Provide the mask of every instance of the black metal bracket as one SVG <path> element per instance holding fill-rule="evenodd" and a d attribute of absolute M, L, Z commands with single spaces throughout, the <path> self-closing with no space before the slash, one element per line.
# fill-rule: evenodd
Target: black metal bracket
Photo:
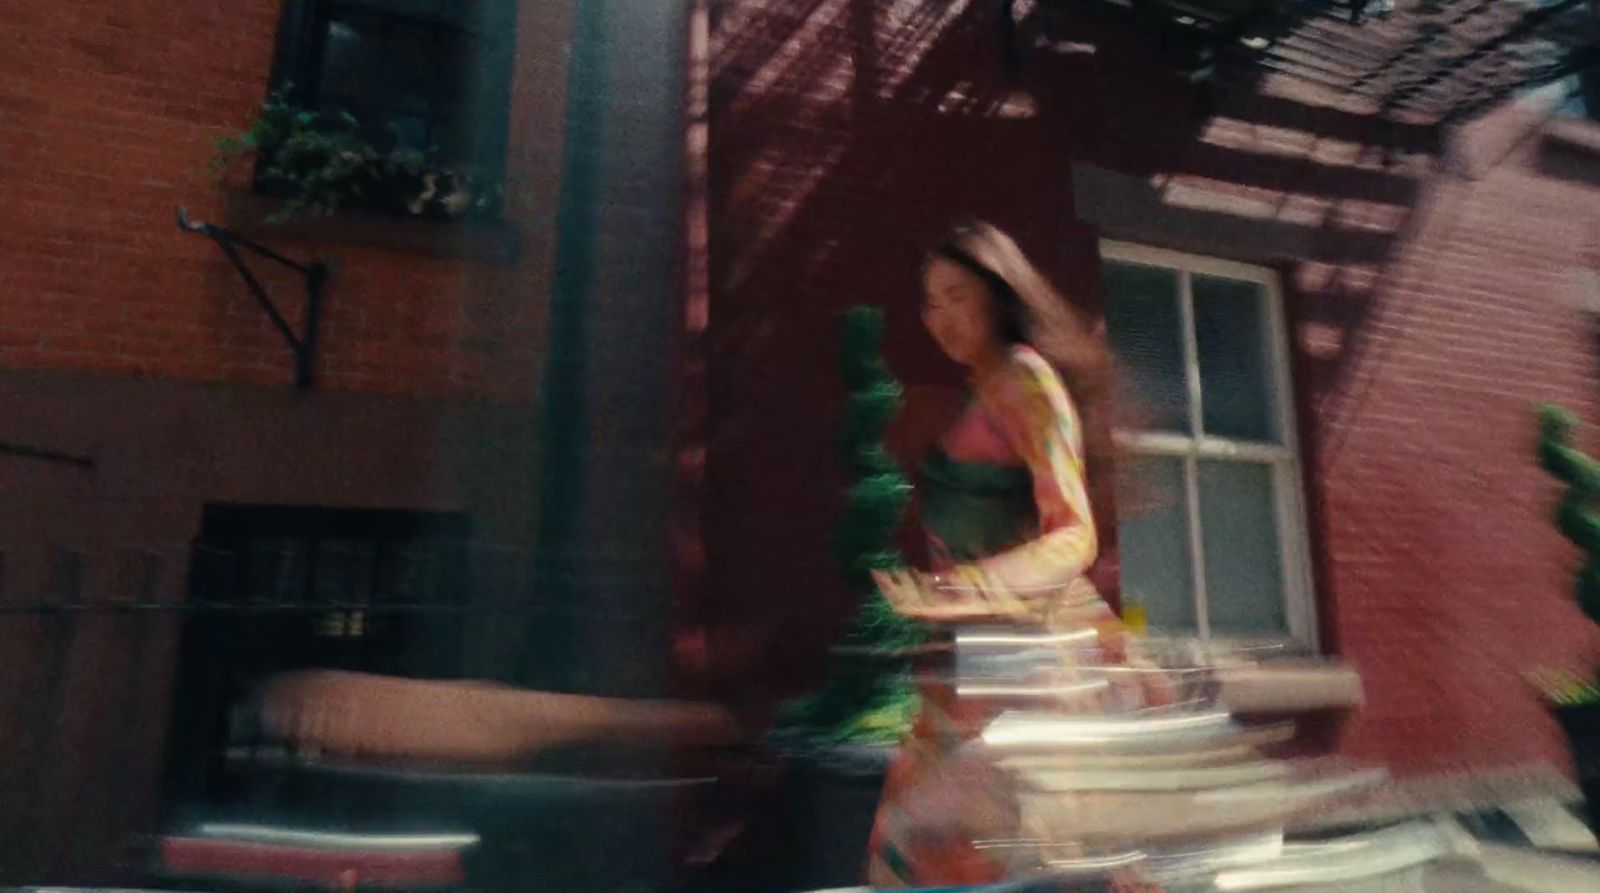
<path fill-rule="evenodd" d="M 322 287 L 328 272 L 327 266 L 319 260 L 306 263 L 297 262 L 225 228 L 189 218 L 185 209 L 180 207 L 177 212 L 177 222 L 180 229 L 201 234 L 214 241 L 237 270 L 256 300 L 285 341 L 294 358 L 294 386 L 301 391 L 312 388 L 320 318 Z M 265 288 L 245 263 L 240 253 L 240 247 L 291 269 L 305 278 L 306 301 L 301 333 L 296 333 L 271 299 Z"/>
<path fill-rule="evenodd" d="M 54 464 L 68 465 L 86 472 L 94 472 L 96 462 L 92 457 L 8 442 L 0 442 L 0 455 L 4 455 Z"/>

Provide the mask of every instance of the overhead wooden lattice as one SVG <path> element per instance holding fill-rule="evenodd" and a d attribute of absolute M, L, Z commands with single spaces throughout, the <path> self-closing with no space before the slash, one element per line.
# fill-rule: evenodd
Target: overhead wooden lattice
<path fill-rule="evenodd" d="M 1231 87 L 1251 82 L 1265 74 L 1278 73 L 1367 101 L 1385 115 L 1422 122 L 1444 122 L 1469 117 L 1519 91 L 1556 81 L 1600 62 L 1600 27 L 1594 0 L 1008 0 L 1006 13 L 1020 26 L 1065 38 L 1070 15 L 1119 15 L 1154 34 L 1179 68 L 1195 80 Z"/>

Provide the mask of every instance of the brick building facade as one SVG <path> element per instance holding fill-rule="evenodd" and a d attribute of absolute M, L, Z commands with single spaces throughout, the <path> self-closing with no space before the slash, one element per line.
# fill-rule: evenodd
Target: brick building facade
<path fill-rule="evenodd" d="M 833 440 L 841 393 L 831 374 L 841 311 L 858 302 L 884 304 L 890 319 L 889 361 L 909 392 L 898 448 L 912 462 L 960 398 L 955 370 L 940 361 L 916 319 L 916 273 L 924 248 L 955 220 L 984 217 L 1011 231 L 1046 272 L 1093 317 L 1106 311 L 1113 253 L 1259 272 L 1280 289 L 1297 441 L 1309 596 L 1300 641 L 1348 662 L 1365 680 L 1366 705 L 1320 727 L 1339 754 L 1391 767 L 1403 778 L 1560 772 L 1566 758 L 1556 729 L 1523 674 L 1540 667 L 1580 668 L 1592 659 L 1594 636 L 1569 600 L 1573 557 L 1548 520 L 1555 489 L 1532 461 L 1533 404 L 1561 401 L 1589 419 L 1596 416 L 1594 323 L 1571 297 L 1593 262 L 1600 160 L 1559 133 L 1588 132 L 1583 121 L 1548 126 L 1535 96 L 1463 126 L 1380 119 L 1370 104 L 1279 76 L 1207 98 L 1133 31 L 1084 16 L 1024 45 L 1020 74 L 1011 70 L 990 9 L 981 4 L 766 3 L 756 0 L 712 5 L 710 192 L 711 437 L 705 490 L 707 575 L 699 615 L 728 662 L 788 686 L 814 672 L 848 602 L 832 581 L 825 544 L 840 489 Z M 1115 592 L 1119 556 L 1113 547 L 1097 571 Z M 1148 569 L 1121 555 L 1121 581 Z"/>
<path fill-rule="evenodd" d="M 206 687 L 239 671 L 239 658 L 309 613 L 247 611 L 249 601 L 313 600 L 334 589 L 413 601 L 413 571 L 477 619 L 374 620 L 358 610 L 326 614 L 319 633 L 284 640 L 285 655 L 311 641 L 422 636 L 440 648 L 377 642 L 375 648 L 436 655 L 402 672 L 510 678 L 541 686 L 629 692 L 660 687 L 665 559 L 663 452 L 669 356 L 681 264 L 683 16 L 674 4 L 529 2 L 452 3 L 267 1 L 217 4 L 26 2 L 9 11 L 3 30 L 19 51 L 0 61 L 0 196 L 9 207 L 0 270 L 0 490 L 9 509 L 0 519 L 0 651 L 11 669 L 0 684 L 0 883 L 103 879 L 139 871 L 145 843 L 220 749 L 221 703 Z M 490 218 L 435 221 L 341 209 L 336 217 L 269 221 L 278 203 L 255 188 L 247 165 L 218 182 L 208 168 L 218 137 L 243 132 L 270 91 L 296 89 L 290 52 L 308 52 L 325 92 L 348 63 L 361 101 L 396 83 L 438 99 L 457 86 L 417 83 L 413 64 L 482 88 L 479 60 L 426 54 L 477 52 L 491 44 L 514 62 L 495 85 L 467 96 L 475 122 L 503 121 L 505 207 Z M 312 388 L 295 391 L 291 350 L 217 243 L 173 225 L 179 209 L 299 261 L 327 263 Z M 297 273 L 240 249 L 293 330 L 302 331 L 306 283 Z M 220 553 L 242 568 L 251 549 L 265 550 L 277 570 L 216 577 L 205 565 Z M 287 594 L 259 588 L 276 572 L 300 587 Z"/>
<path fill-rule="evenodd" d="M 67 369 L 183 380 L 278 385 L 283 382 L 280 341 L 213 246 L 179 235 L 169 222 L 180 205 L 204 221 L 239 223 L 226 209 L 231 190 L 214 185 L 208 166 L 217 137 L 244 129 L 264 97 L 274 62 L 281 3 L 237 3 L 200 12 L 133 3 L 102 11 L 92 5 L 46 4 L 21 9 L 7 30 L 38 43 L 34 51 L 7 60 L 7 202 L 17 209 L 8 224 L 6 282 L 17 306 L 7 308 L 4 363 L 8 368 Z M 289 254 L 321 251 L 340 267 L 324 321 L 326 338 L 319 373 L 329 390 L 522 399 L 532 388 L 543 331 L 543 302 L 528 300 L 526 282 L 547 279 L 553 255 L 549 208 L 558 183 L 564 74 L 555 49 L 567 15 L 555 4 L 527 6 L 509 126 L 516 149 L 507 159 L 510 177 L 524 186 L 530 205 L 516 210 L 522 241 L 514 262 L 469 262 L 402 251 L 276 241 Z"/>
<path fill-rule="evenodd" d="M 984 3 L 519 2 L 504 165 L 517 197 L 503 220 L 443 225 L 359 216 L 270 227 L 248 182 L 214 183 L 205 169 L 216 136 L 239 129 L 269 89 L 289 4 L 263 0 L 199 10 L 146 3 L 23 2 L 0 27 L 22 51 L 0 60 L 0 241 L 0 494 L 0 604 L 50 606 L 0 619 L 0 651 L 16 669 L 0 687 L 0 754 L 0 800 L 40 804 L 0 814 L 0 882 L 108 878 L 125 842 L 158 827 L 183 646 L 176 612 L 95 616 L 58 609 L 191 595 L 195 546 L 223 511 L 261 506 L 464 516 L 474 544 L 538 559 L 506 569 L 484 598 L 529 598 L 540 624 L 493 624 L 448 672 L 616 692 L 661 690 L 669 623 L 678 631 L 678 681 L 747 704 L 803 687 L 850 607 L 825 556 L 840 485 L 833 436 L 842 393 L 832 372 L 842 309 L 877 302 L 889 310 L 889 359 L 910 397 L 893 446 L 914 458 L 959 402 L 959 381 L 918 328 L 915 273 L 924 247 L 958 217 L 983 216 L 1011 231 L 1071 297 L 1098 318 L 1115 298 L 1105 270 L 1118 251 L 1270 277 L 1281 300 L 1295 449 L 1287 460 L 1302 521 L 1306 594 L 1284 627 L 1362 672 L 1368 704 L 1325 728 L 1340 752 L 1415 776 L 1561 764 L 1561 743 L 1521 673 L 1541 666 L 1582 667 L 1593 638 L 1567 600 L 1571 556 L 1546 519 L 1554 488 L 1531 463 L 1531 403 L 1553 399 L 1595 418 L 1593 323 L 1576 300 L 1595 252 L 1600 165 L 1576 136 L 1518 105 L 1462 129 L 1380 121 L 1366 106 L 1265 79 L 1208 104 L 1137 31 L 1087 18 L 1011 58 Z M 288 351 L 216 245 L 171 225 L 177 208 L 331 266 L 314 391 L 292 392 Z M 299 308 L 296 277 L 256 266 L 293 319 Z M 1096 573 L 1111 593 L 1132 575 L 1113 544 Z M 1104 529 L 1119 528 L 1110 482 L 1096 484 Z"/>

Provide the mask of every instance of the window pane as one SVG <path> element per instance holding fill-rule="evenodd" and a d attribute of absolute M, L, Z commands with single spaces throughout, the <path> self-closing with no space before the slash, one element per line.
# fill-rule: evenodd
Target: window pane
<path fill-rule="evenodd" d="M 1111 344 L 1122 363 L 1128 379 L 1142 405 L 1137 408 L 1150 417 L 1138 419 L 1142 429 L 1190 433 L 1177 273 L 1171 270 L 1119 261 L 1106 261 L 1104 272 L 1106 292 L 1106 323 Z"/>
<path fill-rule="evenodd" d="M 329 539 L 318 543 L 318 561 L 316 577 L 316 600 L 323 602 L 365 602 L 371 594 L 376 553 L 375 545 L 369 540 L 351 539 Z"/>
<path fill-rule="evenodd" d="M 1201 461 L 1198 468 L 1210 630 L 1216 635 L 1286 634 L 1287 630 L 1283 594 L 1283 579 L 1272 466 L 1260 463 Z"/>
<path fill-rule="evenodd" d="M 1166 631 L 1192 632 L 1196 630 L 1192 566 L 1189 555 L 1184 462 L 1180 459 L 1130 456 L 1118 499 L 1120 559 L 1123 602 L 1144 605 L 1150 626 Z"/>
<path fill-rule="evenodd" d="M 307 540 L 291 537 L 262 537 L 242 542 L 238 547 L 243 553 L 227 552 L 227 560 L 236 561 L 242 558 L 248 563 L 247 569 L 248 593 L 217 593 L 224 598 L 246 598 L 251 601 L 266 602 L 304 603 L 306 599 L 307 570 L 309 546 Z"/>
<path fill-rule="evenodd" d="M 440 576 L 440 557 L 436 548 L 424 543 L 413 543 L 396 548 L 389 557 L 381 593 L 383 597 L 395 602 L 415 604 L 426 604 L 438 601 L 443 594 L 437 584 Z"/>
<path fill-rule="evenodd" d="M 1278 410 L 1264 291 L 1258 283 L 1195 274 L 1192 279 L 1196 335 L 1202 390 L 1203 425 L 1206 433 L 1217 436 L 1252 441 L 1279 443 Z"/>
<path fill-rule="evenodd" d="M 458 37 L 447 31 L 402 25 L 357 14 L 329 21 L 319 91 L 319 107 L 328 112 L 349 111 L 359 119 L 368 137 L 381 146 L 396 144 L 424 150 L 439 148 L 449 157 L 456 147 L 449 144 L 453 135 L 450 125 L 460 107 L 459 85 L 464 57 Z"/>

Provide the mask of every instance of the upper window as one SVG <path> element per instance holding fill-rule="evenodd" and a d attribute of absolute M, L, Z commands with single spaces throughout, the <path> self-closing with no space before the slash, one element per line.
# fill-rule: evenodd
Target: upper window
<path fill-rule="evenodd" d="M 1268 269 L 1121 243 L 1102 244 L 1108 334 L 1140 405 L 1132 429 L 1121 432 L 1129 470 L 1118 498 L 1123 602 L 1142 605 L 1152 627 L 1175 633 L 1238 639 L 1314 640 L 1299 467 L 1280 291 L 1276 275 Z"/>
<path fill-rule="evenodd" d="M 365 136 L 381 149 L 408 148 L 432 154 L 444 162 L 497 172 L 503 168 L 516 5 L 508 0 L 286 0 L 273 79 L 275 89 L 286 90 L 297 105 L 333 115 L 348 114 L 358 121 Z"/>

